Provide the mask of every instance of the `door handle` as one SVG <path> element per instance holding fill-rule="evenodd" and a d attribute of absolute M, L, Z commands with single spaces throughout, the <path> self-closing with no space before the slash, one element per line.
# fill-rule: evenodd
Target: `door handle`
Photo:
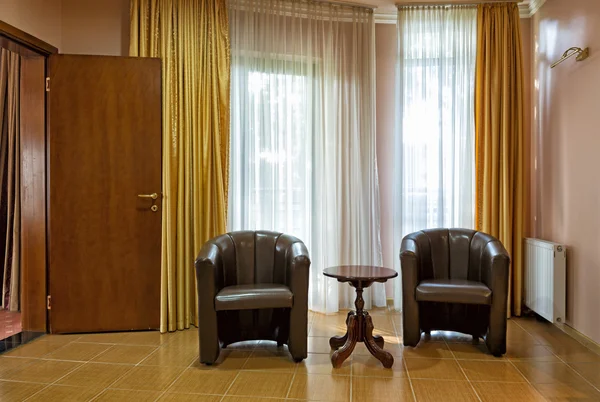
<path fill-rule="evenodd" d="M 138 197 L 141 198 L 150 198 L 154 200 L 158 199 L 158 195 L 157 193 L 153 193 L 151 194 L 138 194 Z"/>

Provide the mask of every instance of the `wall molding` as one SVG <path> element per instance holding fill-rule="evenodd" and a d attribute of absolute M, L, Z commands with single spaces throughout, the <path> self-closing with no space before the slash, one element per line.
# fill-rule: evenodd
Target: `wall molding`
<path fill-rule="evenodd" d="M 600 354 L 600 344 L 599 344 L 590 338 L 575 329 L 567 324 L 555 324 L 556 328 L 557 327 L 587 348 L 591 350 L 597 354 Z"/>
<path fill-rule="evenodd" d="M 547 0 L 529 0 L 528 2 L 524 1 L 519 4 L 519 10 L 521 18 L 531 18 L 544 4 Z M 378 9 L 374 9 L 374 15 L 375 23 L 386 24 L 396 24 L 397 18 L 397 13 L 394 11 L 378 11 Z"/>

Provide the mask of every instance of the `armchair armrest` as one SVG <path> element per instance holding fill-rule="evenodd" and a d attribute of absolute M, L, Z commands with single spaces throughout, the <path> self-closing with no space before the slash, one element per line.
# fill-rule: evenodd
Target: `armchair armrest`
<path fill-rule="evenodd" d="M 487 243 L 483 252 L 481 262 L 481 279 L 492 291 L 492 302 L 490 310 L 490 320 L 488 328 L 488 333 L 486 337 L 486 344 L 490 352 L 495 356 L 500 356 L 506 352 L 507 309 L 508 289 L 509 268 L 510 260 L 508 253 L 500 242 L 496 240 Z"/>
<path fill-rule="evenodd" d="M 309 256 L 306 246 L 301 242 L 295 242 L 291 244 L 287 253 L 286 263 L 286 277 L 287 285 L 294 294 L 297 291 L 306 293 L 308 289 L 308 284 L 309 270 L 311 262 Z"/>
<path fill-rule="evenodd" d="M 293 294 L 293 306 L 290 312 L 290 326 L 288 346 L 294 360 L 298 362 L 307 357 L 307 338 L 308 302 L 309 271 L 311 262 L 309 256 L 306 246 L 300 241 L 295 241 L 290 245 L 286 254 L 286 279 L 287 285 Z"/>
<path fill-rule="evenodd" d="M 481 281 L 492 290 L 493 299 L 495 295 L 504 295 L 505 301 L 508 293 L 508 282 L 510 258 L 507 251 L 499 241 L 495 240 L 487 243 L 481 257 Z"/>
<path fill-rule="evenodd" d="M 411 238 L 405 237 L 402 242 L 400 255 L 402 286 L 403 314 L 403 330 L 404 328 L 403 341 L 404 345 L 409 346 L 415 346 L 419 343 L 421 335 L 419 315 L 419 306 L 415 296 L 417 287 L 419 280 L 419 250 L 416 240 Z"/>
<path fill-rule="evenodd" d="M 222 257 L 219 248 L 213 242 L 207 242 L 201 250 L 195 262 L 197 284 L 198 302 L 199 329 L 200 351 L 200 362 L 207 364 L 212 364 L 217 360 L 220 350 L 220 346 L 218 337 L 217 316 L 215 308 L 215 297 L 219 289 L 218 282 L 219 276 L 219 270 L 222 270 Z"/>

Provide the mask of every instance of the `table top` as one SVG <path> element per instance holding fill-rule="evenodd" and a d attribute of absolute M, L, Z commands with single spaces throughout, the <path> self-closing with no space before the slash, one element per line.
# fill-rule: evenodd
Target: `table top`
<path fill-rule="evenodd" d="M 339 279 L 349 280 L 378 281 L 390 279 L 398 276 L 398 272 L 388 268 L 364 265 L 348 265 L 344 266 L 339 266 L 329 267 L 322 272 L 326 276 Z"/>

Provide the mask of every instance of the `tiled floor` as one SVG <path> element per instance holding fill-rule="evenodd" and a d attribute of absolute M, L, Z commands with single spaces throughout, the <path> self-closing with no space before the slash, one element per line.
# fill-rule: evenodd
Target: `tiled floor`
<path fill-rule="evenodd" d="M 332 316 L 310 314 L 309 357 L 300 364 L 294 364 L 285 349 L 278 349 L 273 342 L 243 343 L 231 346 L 221 354 L 220 364 L 209 367 L 198 365 L 197 330 L 191 330 L 163 335 L 153 332 L 54 336 L 46 336 L 0 356 L 0 401 L 177 401 L 272 402 L 288 400 L 335 401 L 578 401 L 600 401 L 600 357 L 554 327 L 529 319 L 511 319 L 508 328 L 508 354 L 500 360 L 489 355 L 483 344 L 472 345 L 470 337 L 454 333 L 434 333 L 414 349 L 401 347 L 401 316 L 385 310 L 372 311 L 377 332 L 385 337 L 387 349 L 397 357 L 393 368 L 386 370 L 370 355 L 364 346 L 358 346 L 349 360 L 337 371 L 330 366 L 329 336 L 344 332 L 345 312 Z"/>
<path fill-rule="evenodd" d="M 10 312 L 4 309 L 0 309 L 0 340 L 7 338 L 15 334 L 21 332 L 21 314 L 18 312 Z"/>

